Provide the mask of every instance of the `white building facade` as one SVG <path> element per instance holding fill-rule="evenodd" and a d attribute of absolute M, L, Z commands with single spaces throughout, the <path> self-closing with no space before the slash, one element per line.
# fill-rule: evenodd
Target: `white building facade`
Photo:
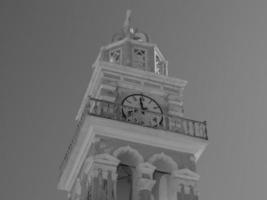
<path fill-rule="evenodd" d="M 199 177 L 196 171 L 196 165 L 197 161 L 205 149 L 208 142 L 206 122 L 202 122 L 184 118 L 183 101 L 183 91 L 187 81 L 176 78 L 168 77 L 168 63 L 156 45 L 150 42 L 147 35 L 130 26 L 130 12 L 127 12 L 127 16 L 121 32 L 113 36 L 111 44 L 101 48 L 99 55 L 93 65 L 94 71 L 76 118 L 77 122 L 77 129 L 61 165 L 58 189 L 67 191 L 69 200 L 198 200 L 198 190 L 197 185 Z"/>

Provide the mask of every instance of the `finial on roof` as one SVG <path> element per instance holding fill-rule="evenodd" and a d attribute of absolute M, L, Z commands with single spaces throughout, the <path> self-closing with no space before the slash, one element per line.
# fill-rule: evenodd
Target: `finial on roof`
<path fill-rule="evenodd" d="M 129 38 L 135 40 L 146 42 L 149 42 L 149 38 L 147 34 L 142 32 L 140 32 L 135 28 L 131 27 L 131 16 L 132 12 L 129 8 L 126 12 L 126 17 L 123 26 L 122 31 L 119 33 L 114 34 L 112 38 L 112 42 L 118 41 L 123 39 L 124 38 Z"/>
<path fill-rule="evenodd" d="M 130 26 L 131 18 L 131 14 L 132 12 L 129 8 L 126 12 L 126 17 L 124 22 L 124 26 L 122 27 L 126 28 L 129 28 Z"/>

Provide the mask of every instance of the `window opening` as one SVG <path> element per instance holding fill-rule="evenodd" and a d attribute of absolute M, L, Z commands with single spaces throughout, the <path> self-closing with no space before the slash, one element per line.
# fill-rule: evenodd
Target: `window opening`
<path fill-rule="evenodd" d="M 167 75 L 167 66 L 165 61 L 159 56 L 157 52 L 155 52 L 155 71 L 154 69 L 155 74 L 162 75 Z"/>
<path fill-rule="evenodd" d="M 133 51 L 133 65 L 134 67 L 144 69 L 146 65 L 146 50 L 144 49 L 138 48 L 134 48 Z"/>
<path fill-rule="evenodd" d="M 155 66 L 155 72 L 156 74 L 160 74 L 160 70 L 161 72 L 160 68 L 160 64 L 161 62 L 159 57 L 156 53 Z"/>
<path fill-rule="evenodd" d="M 118 49 L 114 49 L 110 51 L 109 56 L 109 60 L 110 62 L 120 64 L 121 62 L 121 50 L 119 47 Z"/>
<path fill-rule="evenodd" d="M 133 189 L 132 180 L 132 171 L 130 167 L 126 165 L 119 164 L 118 168 L 117 169 L 118 176 L 117 181 L 117 200 L 131 200 L 132 198 L 132 187 Z"/>

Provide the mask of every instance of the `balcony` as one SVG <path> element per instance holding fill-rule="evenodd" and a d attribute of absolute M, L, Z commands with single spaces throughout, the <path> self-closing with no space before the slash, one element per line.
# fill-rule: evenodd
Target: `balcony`
<path fill-rule="evenodd" d="M 136 125 L 155 129 L 159 130 L 163 130 L 187 136 L 200 139 L 204 141 L 208 141 L 207 130 L 207 126 L 205 121 L 203 122 L 193 120 L 180 117 L 162 114 L 149 111 L 145 111 L 134 107 L 125 106 L 107 101 L 93 98 L 89 98 L 86 106 L 82 114 L 80 121 L 78 122 L 76 131 L 73 137 L 62 162 L 60 168 L 61 174 L 65 167 L 67 162 L 79 136 L 80 129 L 87 115 L 88 115 L 119 121 Z M 123 110 L 133 111 L 134 115 L 126 116 L 123 114 Z M 199 148 L 204 150 L 202 146 L 200 147 L 196 147 L 197 150 Z M 156 121 L 153 119 L 157 119 Z"/>
<path fill-rule="evenodd" d="M 122 106 L 122 105 L 103 100 L 96 99 L 94 98 L 90 98 L 85 109 L 83 113 L 83 119 L 86 114 L 95 116 L 124 122 L 146 127 L 164 130 L 177 133 L 177 134 L 181 134 L 205 140 L 208 140 L 207 131 L 207 126 L 205 121 L 203 122 L 197 121 L 176 116 L 167 115 L 153 112 L 149 111 L 145 111 L 138 108 L 127 106 Z M 126 117 L 122 110 L 128 110 L 134 113 Z M 82 123 L 82 120 L 79 122 Z"/>

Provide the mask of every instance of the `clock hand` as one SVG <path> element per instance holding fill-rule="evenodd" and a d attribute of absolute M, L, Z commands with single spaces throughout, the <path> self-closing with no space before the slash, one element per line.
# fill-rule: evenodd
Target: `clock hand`
<path fill-rule="evenodd" d="M 128 117 L 131 116 L 131 115 L 133 111 L 131 110 L 127 112 L 127 115 Z"/>
<path fill-rule="evenodd" d="M 142 110 L 147 110 L 147 107 L 144 107 L 143 104 L 143 98 L 139 98 L 139 100 L 140 106 Z"/>

